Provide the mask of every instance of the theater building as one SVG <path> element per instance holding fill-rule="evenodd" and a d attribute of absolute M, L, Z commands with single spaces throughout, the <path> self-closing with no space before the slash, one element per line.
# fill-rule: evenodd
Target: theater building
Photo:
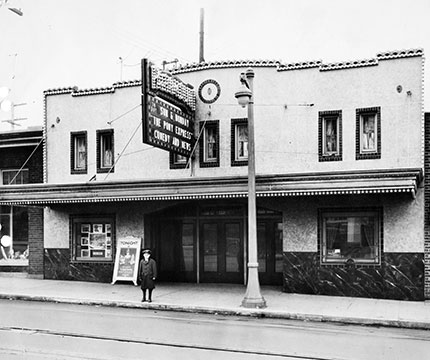
<path fill-rule="evenodd" d="M 370 59 L 328 64 L 319 61 L 285 64 L 275 61 L 230 61 L 185 65 L 170 72 L 172 76 L 153 70 L 151 80 L 161 99 L 156 106 L 160 120 L 152 134 L 158 143 L 167 143 L 176 136 L 190 137 L 192 158 L 144 142 L 145 116 L 142 112 L 142 80 L 116 83 L 106 88 L 82 90 L 75 88 L 52 89 L 45 92 L 44 161 L 44 184 L 28 186 L 25 192 L 3 191 L 1 203 L 5 205 L 36 205 L 44 207 L 43 225 L 44 278 L 111 282 L 116 240 L 129 236 L 142 238 L 142 247 L 150 247 L 159 265 L 159 280 L 201 283 L 246 283 L 248 143 L 247 112 L 238 105 L 234 95 L 240 84 L 238 75 L 250 66 L 254 69 L 255 137 L 258 257 L 260 284 L 278 285 L 286 292 L 413 300 L 424 300 L 424 181 L 423 53 L 420 49 L 380 53 Z M 189 102 L 182 108 L 162 99 L 168 92 Z M 95 249 L 90 240 L 95 235 L 103 240 Z M 169 118 L 183 124 L 170 130 Z M 178 110 L 189 112 L 190 118 L 176 116 Z M 192 124 L 192 137 L 184 128 Z"/>

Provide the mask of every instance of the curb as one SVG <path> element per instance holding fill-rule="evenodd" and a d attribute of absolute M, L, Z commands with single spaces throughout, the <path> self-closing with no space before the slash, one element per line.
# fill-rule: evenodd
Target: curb
<path fill-rule="evenodd" d="M 72 298 L 67 298 L 43 296 L 36 296 L 9 294 L 0 294 L 0 299 L 7 300 L 14 300 L 57 303 L 93 306 L 98 306 L 128 308 L 151 310 L 180 312 L 230 316 L 240 316 L 258 318 L 263 318 L 282 319 L 324 323 L 322 322 L 333 323 L 366 326 L 378 326 L 424 330 L 430 330 L 430 323 L 413 321 L 363 318 L 353 317 L 341 317 L 311 314 L 301 314 L 275 311 L 256 309 L 241 309 L 213 308 L 198 306 L 189 306 L 165 304 L 115 301 L 105 300 L 83 300 Z"/>

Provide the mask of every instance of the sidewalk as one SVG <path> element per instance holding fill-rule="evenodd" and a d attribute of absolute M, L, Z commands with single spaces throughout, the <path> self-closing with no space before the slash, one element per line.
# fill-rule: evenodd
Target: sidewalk
<path fill-rule="evenodd" d="M 0 278 L 0 299 L 42 301 L 79 304 L 110 306 L 216 314 L 279 318 L 310 321 L 387 326 L 422 329 L 430 329 L 430 302 L 415 302 L 313 295 L 289 294 L 281 292 L 281 288 L 262 287 L 261 292 L 267 303 L 267 309 L 247 309 L 240 306 L 246 289 L 243 285 L 209 284 L 159 283 L 154 291 L 152 303 L 141 303 L 141 289 L 130 283 L 116 283 L 116 285 L 87 282 L 32 279 L 23 277 L 8 277 L 3 274 Z"/>

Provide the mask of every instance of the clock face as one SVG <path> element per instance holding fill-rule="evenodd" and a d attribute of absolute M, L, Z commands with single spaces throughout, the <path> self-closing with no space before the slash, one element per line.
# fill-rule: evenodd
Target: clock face
<path fill-rule="evenodd" d="M 218 98 L 220 96 L 220 92 L 221 90 L 219 85 L 217 81 L 210 79 L 209 80 L 205 80 L 199 87 L 198 93 L 200 98 L 202 102 L 209 104 L 215 102 Z"/>

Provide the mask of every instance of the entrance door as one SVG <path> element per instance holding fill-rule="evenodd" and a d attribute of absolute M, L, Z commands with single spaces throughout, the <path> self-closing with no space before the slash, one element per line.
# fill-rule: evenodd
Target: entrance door
<path fill-rule="evenodd" d="M 258 259 L 259 269 L 259 279 L 261 284 L 268 285 L 278 285 L 282 284 L 283 258 L 283 246 L 282 223 L 281 219 L 267 219 L 258 221 L 257 228 Z"/>
<path fill-rule="evenodd" d="M 239 220 L 216 220 L 207 221 L 203 220 L 200 225 L 200 282 L 243 283 L 243 221 Z"/>
<path fill-rule="evenodd" d="M 162 281 L 171 281 L 196 282 L 196 227 L 194 221 L 180 220 L 171 220 L 164 222 L 160 222 L 159 231 L 160 236 L 159 240 L 158 249 L 159 259 L 158 263 L 159 273 L 159 279 Z"/>

